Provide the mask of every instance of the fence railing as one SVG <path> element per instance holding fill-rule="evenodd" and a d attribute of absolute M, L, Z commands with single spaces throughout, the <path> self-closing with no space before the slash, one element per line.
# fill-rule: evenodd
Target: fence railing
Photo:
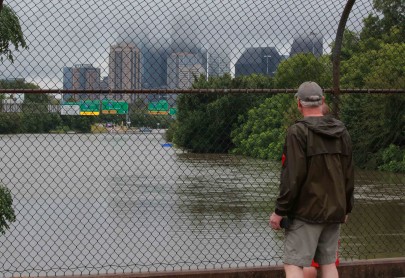
<path fill-rule="evenodd" d="M 268 225 L 269 214 L 273 209 L 278 190 L 280 162 L 270 155 L 279 156 L 277 149 L 268 146 L 283 138 L 278 127 L 283 120 L 273 117 L 277 114 L 289 119 L 294 102 L 292 94 L 266 95 L 246 94 L 212 94 L 210 100 L 203 103 L 209 94 L 182 94 L 177 97 L 179 103 L 189 103 L 174 114 L 169 114 L 170 108 L 161 103 L 165 110 L 154 110 L 156 106 L 139 102 L 136 106 L 130 105 L 126 114 L 109 113 L 83 116 L 48 111 L 49 105 L 22 106 L 22 112 L 12 112 L 2 109 L 1 122 L 0 180 L 12 193 L 16 218 L 5 235 L 1 237 L 2 276 L 32 276 L 159 271 L 274 265 L 281 264 L 283 232 L 273 232 Z M 392 158 L 371 170 L 356 170 L 356 205 L 349 222 L 342 230 L 340 252 L 341 260 L 402 256 L 405 232 L 400 220 L 405 211 L 404 201 L 405 175 L 397 172 L 393 165 L 401 162 Z M 357 107 L 358 117 L 347 122 L 355 144 L 372 152 L 376 142 L 364 142 L 375 136 L 369 126 L 357 130 L 356 124 L 388 117 L 383 109 L 364 114 L 368 107 Z M 405 95 L 396 93 L 389 95 L 349 94 L 343 97 L 340 116 L 347 120 L 359 96 L 366 106 L 394 105 L 389 97 L 396 97 L 396 105 Z M 225 112 L 225 107 L 238 102 L 250 104 L 249 115 L 244 121 L 238 121 L 237 107 Z M 368 168 L 378 154 L 370 158 L 357 152 L 358 164 Z M 388 144 L 382 156 L 395 155 L 395 148 Z M 258 130 L 245 134 L 246 127 L 263 123 Z M 201 120 L 198 111 L 206 111 L 202 115 L 207 121 Z M 184 117 L 184 113 L 194 114 L 196 118 Z"/>
<path fill-rule="evenodd" d="M 2 277 L 142 272 L 243 267 L 281 264 L 283 232 L 273 232 L 267 224 L 278 193 L 281 149 L 286 128 L 298 118 L 293 95 L 300 84 L 308 80 L 317 81 L 324 89 L 330 111 L 347 125 L 353 141 L 356 170 L 355 208 L 347 225 L 342 228 L 340 254 L 342 260 L 403 256 L 405 233 L 401 220 L 405 214 L 405 82 L 404 76 L 405 54 L 403 3 L 384 1 L 267 1 L 120 1 L 100 3 L 96 1 L 60 1 L 49 6 L 43 1 L 0 2 L 0 85 L 0 185 L 10 190 L 16 219 L 0 238 L 0 272 Z M 0 197 L 0 213 L 10 217 L 10 212 Z"/>

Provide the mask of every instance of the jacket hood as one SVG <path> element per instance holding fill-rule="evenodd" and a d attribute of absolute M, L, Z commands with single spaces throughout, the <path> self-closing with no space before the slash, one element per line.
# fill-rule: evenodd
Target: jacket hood
<path fill-rule="evenodd" d="M 327 115 L 328 116 L 314 117 L 306 117 L 302 119 L 297 121 L 298 124 L 298 122 L 302 123 L 308 127 L 308 129 L 309 129 L 318 134 L 324 135 L 329 137 L 333 137 L 337 138 L 342 136 L 346 129 L 343 123 L 340 121 L 336 119 L 331 116 Z"/>

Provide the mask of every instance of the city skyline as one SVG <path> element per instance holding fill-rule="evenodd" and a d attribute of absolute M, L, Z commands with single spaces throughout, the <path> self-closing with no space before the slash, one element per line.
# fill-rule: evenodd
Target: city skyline
<path fill-rule="evenodd" d="M 203 48 L 190 40 L 186 42 L 179 40 L 179 42 L 174 42 L 166 48 L 157 48 L 149 45 L 127 42 L 115 43 L 110 46 L 108 76 L 102 78 L 99 69 L 89 65 L 77 65 L 63 68 L 63 89 L 123 89 L 127 90 L 136 89 L 186 89 L 191 87 L 195 77 L 205 75 L 207 79 L 211 76 L 220 76 L 231 72 L 231 63 L 229 54 L 224 51 Z M 275 47 L 252 47 L 245 50 L 236 62 L 234 76 L 249 75 L 253 73 L 273 76 L 279 64 L 286 56 L 280 55 Z M 312 53 L 317 56 L 322 55 L 322 36 L 312 33 L 306 35 L 302 35 L 295 38 L 290 51 L 291 55 L 302 53 Z M 102 96 L 110 99 L 121 100 L 131 103 L 135 102 L 136 95 L 113 94 Z M 153 101 L 163 96 L 143 95 L 142 100 L 146 102 Z M 64 94 L 63 101 L 72 98 L 71 94 Z M 175 101 L 174 95 L 169 97 Z"/>
<path fill-rule="evenodd" d="M 49 6 L 38 0 L 30 1 L 7 2 L 20 18 L 24 34 L 29 48 L 16 53 L 16 58 L 13 64 L 6 60 L 0 66 L 0 78 L 24 78 L 29 82 L 35 83 L 44 89 L 62 89 L 62 67 L 77 64 L 90 64 L 101 69 L 101 77 L 108 75 L 108 50 L 111 44 L 133 38 L 136 43 L 141 41 L 156 45 L 166 46 L 171 43 L 170 36 L 177 33 L 180 38 L 185 31 L 193 34 L 206 49 L 221 49 L 228 47 L 232 66 L 247 48 L 274 46 L 282 56 L 288 54 L 294 38 L 297 34 L 315 32 L 324 35 L 324 53 L 330 53 L 328 46 L 333 40 L 344 3 L 328 0 L 313 5 L 307 0 L 296 1 L 289 3 L 278 1 L 261 2 L 224 0 L 219 3 L 214 1 L 150 1 L 141 6 L 131 1 L 108 1 L 101 4 L 90 0 L 61 1 Z M 348 29 L 360 30 L 359 20 L 367 16 L 372 10 L 371 0 L 362 0 L 356 2 L 348 22 Z"/>

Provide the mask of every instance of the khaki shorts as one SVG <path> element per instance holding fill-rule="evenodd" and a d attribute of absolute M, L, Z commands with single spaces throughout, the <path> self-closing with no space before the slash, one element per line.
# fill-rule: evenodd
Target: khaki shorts
<path fill-rule="evenodd" d="M 310 266 L 313 258 L 320 264 L 318 265 L 325 265 L 335 263 L 340 229 L 340 223 L 324 224 L 313 224 L 296 219 L 295 218 L 289 228 L 285 230 L 284 263 L 301 267 Z"/>

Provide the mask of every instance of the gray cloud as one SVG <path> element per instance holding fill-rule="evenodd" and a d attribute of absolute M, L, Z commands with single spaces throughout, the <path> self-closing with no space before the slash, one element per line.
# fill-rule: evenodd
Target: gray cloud
<path fill-rule="evenodd" d="M 23 77 L 38 84 L 43 88 L 61 88 L 62 67 L 77 64 L 91 64 L 102 69 L 102 75 L 107 76 L 107 70 L 109 46 L 114 42 L 127 40 L 155 45 L 168 46 L 174 40 L 197 44 L 210 49 L 223 49 L 233 55 L 234 62 L 246 48 L 254 46 L 274 46 L 283 54 L 288 54 L 294 35 L 313 32 L 324 35 L 325 47 L 333 40 L 345 1 L 327 0 L 323 1 L 297 0 L 262 1 L 252 0 L 241 1 L 237 0 L 179 0 L 175 1 L 139 0 L 102 1 L 88 0 L 21 0 L 17 2 L 5 2 L 11 6 L 20 18 L 29 49 L 15 53 L 16 59 L 13 65 L 6 61 L 0 65 L 0 77 L 11 78 Z M 362 25 L 362 18 L 372 11 L 371 0 L 357 0 L 347 26 L 358 31 Z"/>

